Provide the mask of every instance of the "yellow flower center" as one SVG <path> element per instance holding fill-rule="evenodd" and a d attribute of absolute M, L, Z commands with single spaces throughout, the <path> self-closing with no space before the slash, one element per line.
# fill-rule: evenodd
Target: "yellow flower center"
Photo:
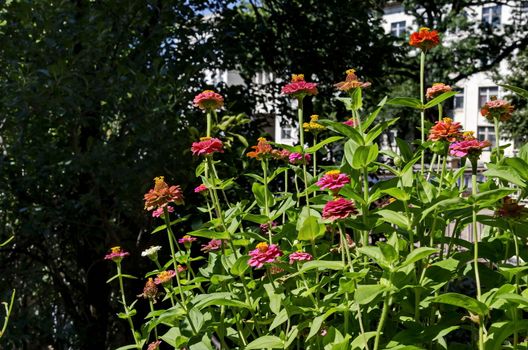
<path fill-rule="evenodd" d="M 345 71 L 347 72 L 346 73 L 347 75 L 354 74 L 356 70 L 354 69 L 349 69 Z"/>
<path fill-rule="evenodd" d="M 266 142 L 267 141 L 266 138 L 262 137 L 259 137 L 258 140 L 260 142 Z"/>
<path fill-rule="evenodd" d="M 164 176 L 159 176 L 154 178 L 155 183 L 156 187 L 157 185 L 161 185 L 164 181 Z"/>
<path fill-rule="evenodd" d="M 200 141 L 206 141 L 211 139 L 211 137 L 206 137 L 208 136 L 204 137 L 202 137 L 201 136 Z"/>
<path fill-rule="evenodd" d="M 421 27 L 419 30 L 419 32 L 426 31 L 430 31 L 430 28 L 426 27 Z"/>
<path fill-rule="evenodd" d="M 327 172 L 326 171 L 326 175 L 338 175 L 340 174 L 340 170 L 331 170 Z"/>
<path fill-rule="evenodd" d="M 121 252 L 121 247 L 119 246 L 114 246 L 116 247 L 112 247 L 111 250 L 112 253 L 117 253 Z"/>
<path fill-rule="evenodd" d="M 267 243 L 263 242 L 256 244 L 256 248 L 261 252 L 265 252 L 267 251 L 269 246 L 268 245 Z"/>
<path fill-rule="evenodd" d="M 214 93 L 214 91 L 212 90 L 205 90 L 201 93 Z"/>
<path fill-rule="evenodd" d="M 318 121 L 319 117 L 320 116 L 313 114 L 315 115 L 311 115 L 310 120 L 311 122 L 315 122 Z"/>
<path fill-rule="evenodd" d="M 292 74 L 292 78 L 291 81 L 294 82 L 303 81 L 304 79 L 304 74 Z"/>
<path fill-rule="evenodd" d="M 450 118 L 443 118 L 443 122 L 446 123 L 450 124 L 451 123 L 454 121 Z"/>
<path fill-rule="evenodd" d="M 185 239 L 189 239 L 192 237 L 189 235 L 185 235 L 181 238 Z"/>

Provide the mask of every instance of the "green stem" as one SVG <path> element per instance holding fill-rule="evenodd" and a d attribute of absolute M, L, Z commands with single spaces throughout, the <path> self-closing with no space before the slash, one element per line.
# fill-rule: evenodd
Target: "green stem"
<path fill-rule="evenodd" d="M 500 128 L 500 123 L 498 118 L 494 118 L 495 133 L 496 153 L 496 163 L 499 164 L 501 159 L 500 142 L 500 131 L 499 126 Z"/>
<path fill-rule="evenodd" d="M 430 163 L 428 172 L 427 177 L 427 179 L 428 181 L 432 173 L 434 165 L 436 161 L 437 155 L 438 154 L 434 153 Z"/>
<path fill-rule="evenodd" d="M 317 152 L 314 152 L 313 155 L 313 177 L 316 178 L 317 176 Z M 313 143 L 314 147 L 317 143 L 317 134 L 314 134 L 314 138 Z M 314 191 L 314 195 L 315 197 L 315 193 Z"/>
<path fill-rule="evenodd" d="M 298 123 L 299 137 L 299 141 L 302 149 L 304 150 L 304 132 L 303 125 L 304 121 L 303 114 L 303 98 L 298 98 Z"/>
<path fill-rule="evenodd" d="M 271 245 L 273 243 L 272 240 L 272 223 L 270 219 L 270 215 L 268 199 L 268 177 L 267 172 L 268 168 L 268 164 L 266 159 L 262 159 L 261 164 L 263 169 L 264 185 L 264 189 L 265 215 L 267 219 L 268 225 L 269 244 Z"/>
<path fill-rule="evenodd" d="M 4 303 L 6 314 L 2 328 L 0 332 L 0 339 L 1 339 L 3 335 L 4 335 L 8 325 L 10 316 L 12 311 L 12 308 L 14 304 L 15 294 L 16 294 L 16 290 L 13 290 L 12 294 L 10 299 L 9 306 L 6 305 L 6 303 Z"/>
<path fill-rule="evenodd" d="M 284 196 L 286 196 L 288 192 L 288 169 L 286 169 L 284 173 Z M 285 211 L 282 215 L 282 221 L 284 225 L 286 217 L 286 212 Z"/>
<path fill-rule="evenodd" d="M 209 137 L 211 137 L 212 121 L 212 117 L 211 112 L 209 109 L 207 112 L 207 132 L 206 136 Z"/>
<path fill-rule="evenodd" d="M 299 267 L 298 270 L 299 272 L 305 288 L 308 294 L 308 295 L 312 302 L 314 306 L 318 311 L 319 309 L 319 308 L 318 304 L 311 291 L 305 277 L 303 271 L 302 273 Z"/>
<path fill-rule="evenodd" d="M 442 103 L 441 103 L 439 104 L 438 105 L 438 120 L 441 121 L 443 117 L 443 110 Z"/>
<path fill-rule="evenodd" d="M 129 324 L 130 329 L 131 331 L 137 348 L 140 349 L 140 342 L 137 336 L 129 309 L 126 301 L 123 283 L 123 281 L 121 269 L 121 263 L 122 262 L 118 261 L 116 263 L 120 289 L 121 297 L 123 306 L 125 313 L 126 318 Z"/>
<path fill-rule="evenodd" d="M 153 303 L 151 299 L 149 299 L 149 303 L 150 311 L 152 312 L 156 311 L 154 309 Z M 158 339 L 157 324 L 154 328 L 155 338 L 157 341 Z"/>
<path fill-rule="evenodd" d="M 165 222 L 167 234 L 168 234 L 168 238 L 171 251 L 171 255 L 174 267 L 174 270 L 177 271 L 176 257 L 175 253 L 174 244 L 175 243 L 179 251 L 181 250 L 177 241 L 176 240 L 172 230 L 169 217 L 169 213 L 166 206 L 165 208 L 164 206 L 164 213 L 163 217 Z"/>
<path fill-rule="evenodd" d="M 363 225 L 364 223 L 367 227 L 367 218 L 369 210 L 369 191 L 368 174 L 368 170 L 365 166 L 365 168 L 363 168 L 363 186 L 364 202 L 365 202 L 362 209 L 362 215 Z M 368 230 L 363 232 L 362 239 L 362 246 L 364 247 L 368 246 L 368 238 L 369 232 Z"/>
<path fill-rule="evenodd" d="M 425 67 L 425 60 L 426 54 L 422 50 L 420 58 L 420 100 L 423 106 L 424 102 L 424 87 Z M 425 112 L 422 108 L 421 113 L 421 143 L 423 144 L 425 141 Z M 421 162 L 421 173 L 423 176 L 424 170 L 424 154 L 426 150 L 422 149 Z"/>
<path fill-rule="evenodd" d="M 479 272 L 478 261 L 478 238 L 479 240 L 477 229 L 478 231 L 477 220 L 477 209 L 475 205 L 473 205 L 472 216 L 472 226 L 474 246 L 474 262 L 475 278 L 477 290 L 477 300 L 481 301 L 481 288 Z M 472 167 L 472 195 L 475 196 L 477 195 L 477 159 L 471 159 Z M 479 350 L 484 350 L 484 333 L 483 324 L 484 320 L 483 317 L 480 317 L 479 322 Z"/>
<path fill-rule="evenodd" d="M 390 306 L 390 293 L 386 292 L 383 304 L 382 314 L 377 328 L 376 333 L 374 345 L 374 350 L 377 350 L 379 346 L 380 335 L 381 335 L 386 319 L 389 310 L 388 310 Z"/>

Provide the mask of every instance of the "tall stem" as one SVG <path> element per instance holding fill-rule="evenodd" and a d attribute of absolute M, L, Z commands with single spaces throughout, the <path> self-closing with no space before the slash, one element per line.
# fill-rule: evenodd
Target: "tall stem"
<path fill-rule="evenodd" d="M 119 282 L 120 290 L 122 302 L 124 309 L 126 318 L 129 324 L 130 329 L 131 331 L 137 348 L 140 349 L 140 345 L 139 340 L 137 336 L 129 309 L 128 305 L 126 301 L 123 283 L 123 280 L 121 270 L 121 264 L 118 260 L 118 262 L 116 262 Z"/>
<path fill-rule="evenodd" d="M 477 290 L 477 300 L 481 301 L 481 288 L 479 272 L 478 261 L 478 238 L 479 240 L 477 229 L 478 231 L 477 220 L 477 209 L 475 205 L 473 205 L 472 216 L 472 226 L 474 246 L 474 262 L 475 278 Z M 477 159 L 471 159 L 472 167 L 472 195 L 476 197 L 477 191 Z M 480 317 L 479 324 L 479 350 L 484 350 L 484 336 L 483 323 L 484 321 L 482 317 Z"/>
<path fill-rule="evenodd" d="M 317 152 L 314 152 L 313 155 L 313 177 L 316 178 L 317 174 Z M 314 138 L 313 143 L 314 147 L 317 143 L 317 135 L 318 134 L 314 133 Z M 315 196 L 315 193 L 314 194 Z"/>
<path fill-rule="evenodd" d="M 263 169 L 264 185 L 264 193 L 265 215 L 267 219 L 268 227 L 269 242 L 270 246 L 273 242 L 272 241 L 272 223 L 270 219 L 270 213 L 268 199 L 268 177 L 267 173 L 268 169 L 268 163 L 266 159 L 262 159 L 261 164 Z"/>
<path fill-rule="evenodd" d="M 376 334 L 374 346 L 374 350 L 377 350 L 379 346 L 379 342 L 381 333 L 382 333 L 383 329 L 389 309 L 390 305 L 390 293 L 388 292 L 387 291 L 384 299 L 382 313 L 376 332 Z"/>
<path fill-rule="evenodd" d="M 494 118 L 495 139 L 496 147 L 496 161 L 497 165 L 499 163 L 501 159 L 500 142 L 500 133 L 499 126 L 500 128 L 500 123 L 498 118 Z"/>
<path fill-rule="evenodd" d="M 363 222 L 366 227 L 367 223 L 367 219 L 369 208 L 369 191 L 368 174 L 368 170 L 365 166 L 365 168 L 363 168 L 363 188 L 364 200 L 365 204 L 363 205 L 362 212 L 362 216 Z M 367 245 L 368 247 L 368 238 L 369 232 L 368 230 L 363 232 L 362 241 L 362 246 L 366 247 Z"/>
<path fill-rule="evenodd" d="M 424 96 L 425 62 L 425 52 L 422 51 L 420 58 L 420 100 L 423 106 L 424 102 Z M 421 113 L 421 143 L 423 144 L 425 141 L 425 112 L 422 108 Z M 421 173 L 423 176 L 424 170 L 424 154 L 426 150 L 422 149 L 421 162 Z"/>
<path fill-rule="evenodd" d="M 210 110 L 208 110 L 207 113 L 207 132 L 206 136 L 209 137 L 211 137 L 212 121 L 212 114 Z"/>
<path fill-rule="evenodd" d="M 442 103 L 441 103 L 439 104 L 438 105 L 438 120 L 441 121 L 443 116 L 443 110 Z"/>

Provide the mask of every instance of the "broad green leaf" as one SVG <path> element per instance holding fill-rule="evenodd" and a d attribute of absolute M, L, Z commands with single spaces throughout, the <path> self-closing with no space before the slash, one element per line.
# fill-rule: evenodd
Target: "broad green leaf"
<path fill-rule="evenodd" d="M 420 100 L 415 98 L 409 97 L 397 97 L 388 101 L 387 104 L 392 105 L 409 107 L 417 109 L 423 109 L 424 106 L 422 104 Z"/>
<path fill-rule="evenodd" d="M 514 92 L 520 96 L 526 98 L 524 99 L 528 99 L 528 91 L 522 88 L 517 87 L 515 86 L 503 84 L 497 84 L 497 85 Z"/>
<path fill-rule="evenodd" d="M 252 222 L 259 224 L 263 224 L 268 222 L 271 220 L 264 215 L 260 215 L 248 213 L 243 216 L 244 220 Z"/>
<path fill-rule="evenodd" d="M 279 326 L 288 320 L 289 317 L 286 308 L 283 308 L 274 319 L 269 328 L 270 331 Z"/>
<path fill-rule="evenodd" d="M 483 303 L 471 297 L 462 294 L 454 293 L 445 293 L 431 299 L 431 302 L 442 303 L 451 305 L 463 308 L 469 311 L 474 314 L 479 315 L 483 317 L 489 313 L 488 307 Z"/>
<path fill-rule="evenodd" d="M 511 293 L 505 293 L 507 294 L 502 294 L 496 297 L 499 299 L 502 299 L 516 304 L 521 305 L 524 307 L 528 307 L 528 298 L 526 298 L 520 295 Z"/>
<path fill-rule="evenodd" d="M 368 146 L 359 146 L 356 150 L 352 157 L 352 161 L 351 166 L 355 169 L 360 169 L 365 168 L 377 159 L 379 151 L 377 144 L 373 144 Z"/>
<path fill-rule="evenodd" d="M 393 187 L 394 188 L 385 189 L 380 192 L 382 192 L 388 195 L 397 199 L 397 200 L 406 201 L 410 200 L 410 198 L 409 191 L 406 191 L 402 189 Z"/>
<path fill-rule="evenodd" d="M 194 231 L 188 233 L 188 235 L 198 237 L 202 237 L 212 239 L 229 239 L 230 237 L 228 232 L 227 231 L 221 232 L 213 231 L 206 228 L 204 228 Z"/>
<path fill-rule="evenodd" d="M 191 215 L 185 215 L 187 216 L 183 217 L 177 219 L 170 222 L 170 226 L 173 226 L 181 222 L 183 222 L 187 220 L 190 216 Z M 159 226 L 150 233 L 153 234 L 162 230 L 166 229 L 166 225 L 161 225 Z"/>
<path fill-rule="evenodd" d="M 410 223 L 408 218 L 403 214 L 398 212 L 387 209 L 383 209 L 376 212 L 379 215 L 388 222 L 397 226 L 403 229 L 407 229 L 410 227 Z"/>
<path fill-rule="evenodd" d="M 361 305 L 367 304 L 373 301 L 375 298 L 386 290 L 386 288 L 380 285 L 358 285 L 355 294 L 355 298 L 357 302 Z"/>
<path fill-rule="evenodd" d="M 395 118 L 388 120 L 376 125 L 371 131 L 369 131 L 365 138 L 365 144 L 367 145 L 373 142 L 381 133 L 399 120 L 399 118 Z"/>
<path fill-rule="evenodd" d="M 321 124 L 325 126 L 329 129 L 336 132 L 341 134 L 351 139 L 355 143 L 359 145 L 364 144 L 363 137 L 361 133 L 355 128 L 349 126 L 342 123 L 326 119 L 317 121 Z"/>
<path fill-rule="evenodd" d="M 378 108 L 375 109 L 362 123 L 363 130 L 367 130 L 369 127 L 375 120 L 377 116 L 385 104 L 387 100 L 387 97 L 384 97 L 383 100 L 378 103 Z"/>
<path fill-rule="evenodd" d="M 308 154 L 314 153 L 318 150 L 326 145 L 340 140 L 344 138 L 341 136 L 333 136 L 319 142 L 315 145 L 306 149 L 305 152 L 306 153 L 310 153 Z"/>
<path fill-rule="evenodd" d="M 257 350 L 270 349 L 268 348 L 275 349 L 284 349 L 284 343 L 279 337 L 267 335 L 256 339 L 250 343 L 245 347 L 245 350 L 249 350 L 253 349 Z"/>
<path fill-rule="evenodd" d="M 265 289 L 269 299 L 269 306 L 272 312 L 276 315 L 280 313 L 282 302 L 283 297 L 284 299 L 284 294 L 282 294 L 276 293 L 275 288 L 270 283 L 264 285 L 264 289 Z"/>
<path fill-rule="evenodd" d="M 473 201 L 481 207 L 483 207 L 495 204 L 501 199 L 515 192 L 515 189 L 507 188 L 501 188 L 497 189 L 491 190 L 479 193 L 471 197 Z"/>
<path fill-rule="evenodd" d="M 382 242 L 378 242 L 378 245 L 384 257 L 384 259 L 388 264 L 392 264 L 399 259 L 399 255 L 397 251 L 391 244 Z"/>
<path fill-rule="evenodd" d="M 242 276 L 247 269 L 249 268 L 248 261 L 251 257 L 247 255 L 244 255 L 237 259 L 237 260 L 233 265 L 230 270 L 231 274 L 235 275 L 236 276 Z"/>
<path fill-rule="evenodd" d="M 418 261 L 423 259 L 436 252 L 437 252 L 437 249 L 433 248 L 424 247 L 420 247 L 412 251 L 408 256 L 407 256 L 405 260 L 400 266 L 400 267 L 404 267 Z"/>
<path fill-rule="evenodd" d="M 272 207 L 274 203 L 274 199 L 273 196 L 267 187 L 267 186 L 254 182 L 252 186 L 252 191 L 259 206 L 259 207 L 264 208 L 267 203 L 268 208 Z"/>
<path fill-rule="evenodd" d="M 528 162 L 518 157 L 514 157 L 510 158 L 505 158 L 505 160 L 504 160 L 507 165 L 511 167 L 521 176 L 523 180 L 527 181 L 528 179 Z"/>
<path fill-rule="evenodd" d="M 528 330 L 528 320 L 518 320 L 517 322 L 507 321 L 493 323 L 489 329 L 485 339 L 485 350 L 493 350 L 502 349 L 502 346 L 505 340 L 512 335 L 515 331 L 520 332 Z"/>
<path fill-rule="evenodd" d="M 448 91 L 436 97 L 427 103 L 425 104 L 424 109 L 428 109 L 433 107 L 441 103 L 445 100 L 457 94 L 457 92 L 455 91 Z"/>
<path fill-rule="evenodd" d="M 365 332 L 364 334 L 360 334 L 354 339 L 350 345 L 351 346 L 351 350 L 362 349 L 366 348 L 370 339 L 376 336 L 376 332 L 374 331 L 370 331 L 372 332 Z"/>
<path fill-rule="evenodd" d="M 389 268 L 389 262 L 385 259 L 384 255 L 379 247 L 367 246 L 363 247 L 361 247 L 357 248 L 357 251 L 362 254 L 367 256 L 374 260 L 374 261 L 384 268 Z"/>
<path fill-rule="evenodd" d="M 300 272 L 304 273 L 304 272 L 315 269 L 322 270 L 343 270 L 345 266 L 341 261 L 335 261 L 317 260 L 313 260 L 315 261 L 310 261 L 303 264 L 300 270 Z"/>
<path fill-rule="evenodd" d="M 322 324 L 327 318 L 340 309 L 336 307 L 332 307 L 334 308 L 331 308 L 322 315 L 318 316 L 313 319 L 310 327 L 310 331 L 306 339 L 308 340 L 309 339 L 316 335 L 319 331 Z"/>
<path fill-rule="evenodd" d="M 413 153 L 408 142 L 400 138 L 396 138 L 396 142 L 399 149 L 401 155 L 405 161 L 410 161 L 413 157 Z"/>
<path fill-rule="evenodd" d="M 511 169 L 505 166 L 497 166 L 493 164 L 487 164 L 489 169 L 484 172 L 483 175 L 493 178 L 498 178 L 509 182 L 517 185 L 524 188 L 526 184 L 517 174 L 511 171 Z"/>
<path fill-rule="evenodd" d="M 302 225 L 298 235 L 298 239 L 302 241 L 313 241 L 322 236 L 323 236 L 326 230 L 324 224 L 320 223 L 318 218 L 313 216 L 309 216 L 309 217 L 305 219 Z"/>
<path fill-rule="evenodd" d="M 427 207 L 422 213 L 421 217 L 421 221 L 425 219 L 430 213 L 436 210 L 451 210 L 464 208 L 470 206 L 466 201 L 459 197 L 454 198 L 449 198 L 438 202 L 434 204 Z"/>

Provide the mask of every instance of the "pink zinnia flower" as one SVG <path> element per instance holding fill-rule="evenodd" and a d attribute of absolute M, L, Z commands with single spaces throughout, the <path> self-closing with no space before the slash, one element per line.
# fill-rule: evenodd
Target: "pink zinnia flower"
<path fill-rule="evenodd" d="M 428 140 L 435 141 L 443 141 L 454 142 L 461 138 L 462 134 L 462 127 L 459 122 L 455 122 L 450 118 L 444 118 L 440 121 L 437 121 L 434 126 L 430 130 Z"/>
<path fill-rule="evenodd" d="M 273 244 L 269 245 L 264 242 L 260 242 L 262 243 L 257 244 L 256 249 L 249 252 L 249 255 L 252 257 L 248 260 L 248 264 L 253 267 L 260 268 L 266 263 L 270 263 L 275 262 L 278 257 L 282 255 L 282 253 L 277 245 Z"/>
<path fill-rule="evenodd" d="M 452 89 L 450 86 L 443 83 L 434 83 L 431 87 L 427 89 L 426 94 L 426 98 L 428 99 L 432 99 L 446 92 L 452 91 Z"/>
<path fill-rule="evenodd" d="M 343 187 L 347 184 L 350 183 L 350 179 L 347 175 L 342 173 L 338 170 L 333 170 L 327 172 L 320 180 L 315 183 L 321 190 L 328 189 L 332 191 L 335 195 Z"/>
<path fill-rule="evenodd" d="M 219 94 L 211 90 L 206 90 L 201 93 L 195 96 L 193 102 L 194 106 L 198 107 L 204 110 L 211 110 L 218 109 L 222 107 L 224 103 L 223 97 Z"/>
<path fill-rule="evenodd" d="M 152 212 L 152 217 L 161 217 L 164 213 L 164 209 L 165 208 L 161 207 Z M 174 212 L 174 208 L 171 206 L 167 205 L 166 207 L 169 213 L 170 213 Z"/>
<path fill-rule="evenodd" d="M 323 210 L 322 216 L 325 219 L 333 221 L 339 219 L 343 219 L 358 213 L 355 206 L 354 202 L 341 197 L 331 201 L 327 202 Z"/>
<path fill-rule="evenodd" d="M 449 152 L 451 156 L 458 157 L 467 157 L 478 158 L 482 152 L 482 150 L 492 145 L 488 140 L 480 141 L 476 139 L 470 139 L 466 140 L 452 143 L 449 147 Z"/>
<path fill-rule="evenodd" d="M 338 83 L 334 85 L 338 90 L 341 90 L 347 92 L 351 90 L 353 90 L 357 88 L 365 88 L 370 86 L 372 84 L 369 82 L 363 82 L 359 81 L 356 74 L 354 69 L 348 69 L 346 72 L 346 77 L 345 81 L 341 82 Z"/>
<path fill-rule="evenodd" d="M 176 272 L 173 270 L 166 270 L 168 271 L 163 271 L 157 275 L 157 276 L 154 281 L 156 285 L 168 283 L 174 276 L 176 276 Z"/>
<path fill-rule="evenodd" d="M 185 235 L 177 241 L 179 242 L 177 243 L 184 244 L 189 244 L 197 240 L 197 238 L 189 235 Z"/>
<path fill-rule="evenodd" d="M 214 251 L 219 250 L 222 246 L 223 243 L 222 240 L 214 239 L 213 238 L 210 242 L 201 246 L 201 251 L 206 252 Z"/>
<path fill-rule="evenodd" d="M 188 267 L 181 265 L 177 265 L 177 270 L 178 274 L 180 274 L 188 269 L 186 268 Z"/>
<path fill-rule="evenodd" d="M 355 127 L 357 126 L 357 122 L 356 121 L 353 117 L 343 122 L 341 123 L 343 124 L 351 127 Z"/>
<path fill-rule="evenodd" d="M 310 162 L 311 160 L 311 155 L 309 154 L 305 154 L 304 157 L 304 162 L 303 159 L 303 155 L 300 153 L 296 152 L 292 152 L 289 156 L 289 162 L 294 165 L 306 164 Z"/>
<path fill-rule="evenodd" d="M 194 189 L 195 194 L 196 193 L 201 193 L 208 190 L 207 186 L 203 184 L 202 184 L 198 186 Z"/>
<path fill-rule="evenodd" d="M 147 350 L 158 350 L 161 343 L 160 339 L 159 341 L 158 339 L 157 341 L 155 341 L 149 344 Z"/>
<path fill-rule="evenodd" d="M 217 138 L 206 137 L 202 137 L 199 142 L 194 142 L 192 145 L 191 150 L 194 156 L 208 155 L 217 152 L 223 153 L 223 144 L 221 140 Z"/>
<path fill-rule="evenodd" d="M 175 203 L 176 205 L 180 205 L 184 203 L 183 196 L 180 186 L 169 186 L 164 180 L 164 176 L 154 178 L 155 183 L 154 188 L 144 195 L 145 209 L 149 211 L 154 209 L 166 207 L 170 203 Z"/>
<path fill-rule="evenodd" d="M 122 250 L 120 246 L 116 246 L 111 248 L 111 252 L 104 257 L 105 260 L 111 260 L 115 262 L 117 262 L 121 261 L 124 257 L 129 255 L 129 253 L 123 250 Z"/>
<path fill-rule="evenodd" d="M 289 157 L 291 153 L 290 151 L 284 149 L 280 150 L 277 150 L 275 149 L 271 151 L 271 154 L 273 158 L 279 160 L 288 161 Z"/>
<path fill-rule="evenodd" d="M 296 261 L 309 261 L 313 259 L 312 255 L 308 253 L 300 251 L 296 252 L 295 252 L 289 255 L 289 263 L 290 265 L 294 263 Z"/>
<path fill-rule="evenodd" d="M 492 123 L 495 118 L 501 121 L 506 121 L 510 119 L 514 108 L 510 103 L 501 99 L 497 99 L 494 95 L 490 101 L 486 102 L 484 106 L 481 109 L 481 114 Z"/>
<path fill-rule="evenodd" d="M 318 93 L 317 88 L 317 84 L 313 83 L 305 82 L 303 74 L 293 74 L 292 77 L 291 82 L 284 86 L 281 91 L 284 94 L 290 95 L 297 98 L 303 98 L 308 95 L 315 95 Z"/>

